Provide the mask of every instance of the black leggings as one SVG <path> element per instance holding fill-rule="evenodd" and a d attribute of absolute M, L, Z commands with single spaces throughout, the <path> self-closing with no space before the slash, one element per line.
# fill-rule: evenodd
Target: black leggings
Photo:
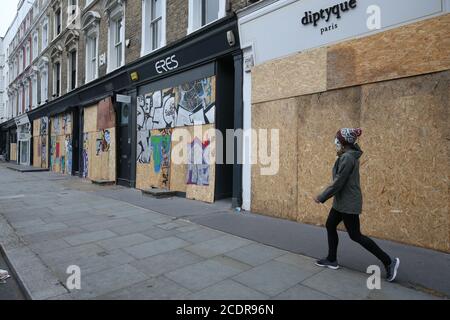
<path fill-rule="evenodd" d="M 350 237 L 354 241 L 358 243 L 378 258 L 387 267 L 391 262 L 391 258 L 371 239 L 361 234 L 359 215 L 341 213 L 333 209 L 330 212 L 326 225 L 328 235 L 329 251 L 328 260 L 332 262 L 337 261 L 337 250 L 339 241 L 337 229 L 337 226 L 343 221 Z"/>

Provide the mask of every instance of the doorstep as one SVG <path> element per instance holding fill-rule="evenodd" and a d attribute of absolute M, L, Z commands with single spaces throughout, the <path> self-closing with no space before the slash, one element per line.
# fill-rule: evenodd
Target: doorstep
<path fill-rule="evenodd" d="M 158 198 L 165 198 L 174 197 L 178 195 L 178 192 L 165 189 L 152 188 L 150 189 L 141 190 L 142 194 L 152 196 Z"/>

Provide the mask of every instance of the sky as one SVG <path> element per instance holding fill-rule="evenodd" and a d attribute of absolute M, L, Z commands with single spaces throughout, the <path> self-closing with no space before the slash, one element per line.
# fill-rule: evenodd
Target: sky
<path fill-rule="evenodd" d="M 15 16 L 17 11 L 17 7 L 19 0 L 0 0 L 0 37 L 4 36 L 9 26 L 13 20 Z"/>

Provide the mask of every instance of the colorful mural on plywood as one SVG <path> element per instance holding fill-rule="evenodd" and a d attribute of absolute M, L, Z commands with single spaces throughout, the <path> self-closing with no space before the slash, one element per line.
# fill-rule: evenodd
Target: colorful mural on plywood
<path fill-rule="evenodd" d="M 96 181 L 103 181 L 116 182 L 116 163 L 115 140 L 115 114 L 114 107 L 110 98 L 103 100 L 97 104 L 84 108 L 84 114 L 82 162 L 82 173 L 83 177 Z"/>
<path fill-rule="evenodd" d="M 174 176 L 174 190 L 185 192 L 188 186 L 194 186 L 196 192 L 201 193 L 200 189 L 205 188 L 204 192 L 209 193 L 214 192 L 214 186 L 210 187 L 211 183 L 210 175 L 215 173 L 210 170 L 212 163 L 209 156 L 211 142 L 207 139 L 192 139 L 192 129 L 197 126 L 203 129 L 209 129 L 214 128 L 216 107 L 216 77 L 209 77 L 180 85 L 173 88 L 153 91 L 138 97 L 137 102 L 137 169 L 136 186 L 140 189 L 146 189 L 154 187 L 166 189 L 172 189 L 171 177 Z M 172 139 L 173 130 L 181 130 L 187 128 L 191 137 L 182 142 L 187 149 L 184 155 L 185 159 L 184 164 L 172 164 L 171 153 L 175 143 Z M 212 199 L 213 195 L 204 198 Z"/>
<path fill-rule="evenodd" d="M 209 186 L 209 167 L 211 162 L 210 157 L 210 149 L 211 143 L 209 140 L 202 142 L 199 138 L 194 138 L 193 143 L 188 144 L 188 164 L 187 183 L 188 185 Z"/>
<path fill-rule="evenodd" d="M 37 119 L 33 121 L 33 166 L 40 168 L 48 168 L 48 155 L 47 157 L 48 151 L 48 125 L 49 121 L 48 117 L 42 117 L 44 118 Z"/>
<path fill-rule="evenodd" d="M 54 172 L 71 175 L 72 173 L 72 123 L 72 113 L 67 113 L 55 116 L 50 119 L 51 132 L 50 143 L 50 170 Z M 41 131 L 45 131 L 46 124 L 42 122 Z M 41 148 L 41 152 L 44 153 L 47 147 Z M 44 158 L 45 154 L 42 154 L 41 158 Z"/>

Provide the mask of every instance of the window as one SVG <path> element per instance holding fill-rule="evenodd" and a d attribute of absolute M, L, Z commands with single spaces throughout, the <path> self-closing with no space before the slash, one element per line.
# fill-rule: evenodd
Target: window
<path fill-rule="evenodd" d="M 189 0 L 189 19 L 188 34 L 202 27 L 219 19 L 224 17 L 226 13 L 226 0 Z"/>
<path fill-rule="evenodd" d="M 62 23 L 61 18 L 61 10 L 60 8 L 56 10 L 54 16 L 54 38 L 56 38 L 61 32 L 62 31 L 61 28 Z"/>
<path fill-rule="evenodd" d="M 87 37 L 86 60 L 86 82 L 92 81 L 93 80 L 97 78 L 98 74 L 98 66 L 97 47 L 98 43 L 97 42 L 97 34 L 94 33 Z"/>
<path fill-rule="evenodd" d="M 48 101 L 48 68 L 49 67 L 45 66 L 40 69 L 40 78 L 41 92 L 40 103 L 42 104 Z"/>
<path fill-rule="evenodd" d="M 109 24 L 108 39 L 108 57 L 107 72 L 110 72 L 118 68 L 119 68 L 125 64 L 125 25 L 126 27 L 125 18 L 125 6 L 123 1 L 115 0 L 104 0 L 103 4 L 106 15 L 110 22 Z"/>
<path fill-rule="evenodd" d="M 61 92 L 61 66 L 60 62 L 57 62 L 53 64 L 53 97 L 56 98 L 60 96 Z"/>
<path fill-rule="evenodd" d="M 143 39 L 142 44 L 141 57 L 165 45 L 166 43 L 166 0 L 144 0 L 143 11 L 143 22 L 142 29 Z"/>
<path fill-rule="evenodd" d="M 39 10 L 39 1 L 37 0 L 35 0 L 35 2 L 33 6 L 33 19 L 34 19 L 38 16 Z"/>
<path fill-rule="evenodd" d="M 70 25 L 71 23 L 75 23 L 74 19 L 75 20 L 77 16 L 78 6 L 78 0 L 67 0 L 68 2 L 68 19 L 67 24 Z"/>
<path fill-rule="evenodd" d="M 28 41 L 27 40 L 26 51 L 25 64 L 25 68 L 27 68 L 30 64 L 31 55 L 30 42 Z"/>
<path fill-rule="evenodd" d="M 68 58 L 68 90 L 70 91 L 75 89 L 77 85 L 77 52 L 78 51 L 74 50 L 69 53 Z"/>
<path fill-rule="evenodd" d="M 110 38 L 109 51 L 109 56 L 108 71 L 112 71 L 124 65 L 124 21 L 122 16 L 120 16 L 111 21 L 110 28 L 110 33 L 109 40 Z"/>
<path fill-rule="evenodd" d="M 19 114 L 22 114 L 23 106 L 23 91 L 24 89 L 22 85 L 19 89 L 18 104 L 18 108 Z"/>
<path fill-rule="evenodd" d="M 45 18 L 42 28 L 42 42 L 41 51 L 43 51 L 48 45 L 48 18 Z"/>
<path fill-rule="evenodd" d="M 37 101 L 38 97 L 37 98 L 38 90 L 38 85 L 37 76 L 35 73 L 32 78 L 32 100 L 30 104 L 33 107 L 31 108 L 36 108 L 38 105 Z"/>
<path fill-rule="evenodd" d="M 25 99 L 24 97 L 25 103 L 25 107 L 24 105 L 25 112 L 29 111 L 30 105 L 30 91 L 29 82 L 27 81 L 24 88 L 25 90 Z"/>
<path fill-rule="evenodd" d="M 38 46 L 38 32 L 35 32 L 33 35 L 33 40 L 32 51 L 33 53 L 32 57 L 32 61 L 34 61 L 38 56 L 39 49 Z"/>
<path fill-rule="evenodd" d="M 23 49 L 20 50 L 19 59 L 19 73 L 20 75 L 23 71 L 24 67 L 24 62 Z"/>

